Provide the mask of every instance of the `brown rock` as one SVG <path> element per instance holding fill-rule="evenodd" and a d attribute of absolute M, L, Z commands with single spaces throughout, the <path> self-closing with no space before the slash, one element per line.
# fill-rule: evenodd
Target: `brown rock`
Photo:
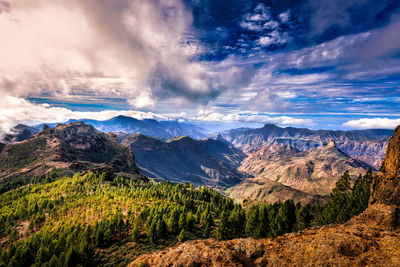
<path fill-rule="evenodd" d="M 400 206 L 400 141 L 400 125 L 395 130 L 393 135 L 390 139 L 385 158 L 373 183 L 372 188 L 372 194 L 370 202 L 371 204 L 376 203 L 381 203 L 383 204 Z"/>

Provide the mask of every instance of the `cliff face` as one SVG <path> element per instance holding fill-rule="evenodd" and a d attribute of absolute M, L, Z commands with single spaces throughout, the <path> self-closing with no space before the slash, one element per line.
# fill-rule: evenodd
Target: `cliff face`
<path fill-rule="evenodd" d="M 381 130 L 377 129 L 373 130 L 343 131 L 319 130 L 315 131 L 309 129 L 289 127 L 285 128 L 278 127 L 274 125 L 268 124 L 262 128 L 256 129 L 239 129 L 227 131 L 219 133 L 218 138 L 223 139 L 229 142 L 246 153 L 250 154 L 264 147 L 268 147 L 272 144 L 277 143 L 295 148 L 301 151 L 308 151 L 314 148 L 324 146 L 331 140 L 335 141 L 337 147 L 345 153 L 353 158 L 364 162 L 376 169 L 378 169 L 385 155 L 385 151 L 387 146 L 387 141 L 392 132 L 389 130 Z"/>
<path fill-rule="evenodd" d="M 378 203 L 389 205 L 393 205 L 400 206 L 400 139 L 400 126 L 395 129 L 393 136 L 390 138 L 386 156 L 372 185 L 372 189 L 371 204 Z"/>
<path fill-rule="evenodd" d="M 400 231 L 399 173 L 400 141 L 400 127 L 398 127 L 390 140 L 386 156 L 372 186 L 372 194 L 370 204 L 366 211 L 343 225 L 329 225 L 321 227 L 310 228 L 300 232 L 288 234 L 274 239 L 264 239 L 256 240 L 249 238 L 218 242 L 214 240 L 208 240 L 190 241 L 163 251 L 141 256 L 129 265 L 138 266 L 140 262 L 153 266 L 304 266 L 400 266 Z"/>

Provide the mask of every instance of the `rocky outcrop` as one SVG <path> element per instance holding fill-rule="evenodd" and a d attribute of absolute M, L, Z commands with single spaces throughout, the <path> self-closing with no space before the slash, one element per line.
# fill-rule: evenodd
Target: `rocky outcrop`
<path fill-rule="evenodd" d="M 388 147 L 385 158 L 377 175 L 375 180 L 373 181 L 372 188 L 371 204 L 380 203 L 382 204 L 400 206 L 400 127 L 397 127 L 394 132 L 393 136 L 390 138 Z"/>
<path fill-rule="evenodd" d="M 156 253 L 141 256 L 129 265 L 137 266 L 141 263 L 150 266 L 304 266 L 400 266 L 400 236 L 399 203 L 398 199 L 399 193 L 399 185 L 398 176 L 400 171 L 398 162 L 400 155 L 400 127 L 398 127 L 390 140 L 385 159 L 373 183 L 371 201 L 366 211 L 342 225 L 330 225 L 307 229 L 301 232 L 288 234 L 274 239 L 266 239 L 256 240 L 249 238 L 218 242 L 213 240 L 190 241 Z"/>
<path fill-rule="evenodd" d="M 43 130 L 33 136 L 29 139 L 18 143 L 5 145 L 0 154 L 0 176 L 2 184 L 14 177 L 30 177 L 44 174 L 54 169 L 67 170 L 71 172 L 75 172 L 90 169 L 106 169 L 114 173 L 122 172 L 138 176 L 139 172 L 131 147 L 121 145 L 115 135 L 103 133 L 96 130 L 93 126 L 80 122 L 67 124 L 60 124 L 53 128 L 44 125 Z"/>

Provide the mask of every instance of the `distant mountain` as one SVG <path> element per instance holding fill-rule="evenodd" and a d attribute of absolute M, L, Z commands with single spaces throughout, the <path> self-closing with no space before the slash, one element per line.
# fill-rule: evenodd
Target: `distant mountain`
<path fill-rule="evenodd" d="M 45 174 L 54 169 L 63 170 L 73 172 L 90 169 L 97 169 L 116 173 L 121 172 L 134 175 L 139 175 L 139 170 L 135 163 L 134 156 L 130 148 L 121 145 L 115 135 L 100 132 L 93 127 L 82 122 L 76 122 L 68 124 L 60 124 L 53 128 L 47 127 L 27 140 L 19 143 L 3 145 L 0 155 L 0 184 L 3 185 L 11 181 L 17 177 L 21 179 Z"/>
<path fill-rule="evenodd" d="M 121 141 L 125 144 L 130 144 L 142 173 L 150 177 L 162 178 L 168 180 L 176 182 L 189 182 L 198 185 L 205 185 L 214 186 L 218 188 L 224 188 L 235 185 L 243 180 L 246 176 L 245 174 L 236 170 L 246 155 L 239 150 L 222 142 L 211 139 L 195 140 L 186 136 L 182 137 L 178 137 L 164 141 L 146 136 L 142 135 L 131 135 Z"/>
<path fill-rule="evenodd" d="M 369 169 L 368 165 L 360 161 L 353 159 L 336 147 L 333 140 L 326 146 L 312 149 L 308 152 L 301 152 L 294 148 L 280 144 L 276 144 L 263 148 L 252 154 L 244 160 L 238 170 L 246 172 L 256 177 L 252 179 L 247 179 L 242 183 L 234 187 L 229 189 L 229 193 L 236 198 L 264 199 L 270 201 L 287 199 L 289 195 L 281 194 L 275 190 L 271 190 L 271 182 L 287 186 L 279 188 L 291 193 L 291 198 L 298 200 L 305 200 L 306 202 L 321 199 L 321 196 L 328 196 L 331 191 L 335 186 L 336 182 L 345 171 L 349 171 L 352 178 L 355 180 L 358 175 L 363 174 Z"/>
<path fill-rule="evenodd" d="M 37 128 L 21 124 L 19 124 L 14 127 L 13 127 L 9 133 L 6 133 L 0 137 L 0 141 L 4 143 L 10 143 L 19 142 L 27 139 L 41 130 Z"/>
<path fill-rule="evenodd" d="M 308 151 L 313 148 L 325 146 L 330 140 L 334 140 L 338 148 L 350 156 L 354 158 L 362 161 L 377 169 L 384 157 L 389 137 L 393 134 L 393 130 L 375 129 L 365 130 L 343 131 L 321 130 L 312 130 L 304 128 L 297 128 L 289 127 L 283 128 L 267 123 L 264 127 L 256 129 L 247 129 L 237 130 L 237 129 L 221 132 L 214 138 L 223 139 L 232 144 L 246 153 L 252 153 L 275 142 L 293 147 L 302 151 Z"/>
<path fill-rule="evenodd" d="M 189 136 L 196 139 L 200 139 L 206 137 L 206 130 L 191 124 L 183 123 L 176 121 L 159 121 L 152 119 L 146 119 L 140 120 L 122 115 L 103 121 L 87 119 L 77 120 L 71 120 L 66 123 L 81 121 L 92 125 L 97 129 L 104 132 L 119 132 L 127 134 L 133 134 L 137 133 L 149 136 L 168 139 L 177 136 Z"/>

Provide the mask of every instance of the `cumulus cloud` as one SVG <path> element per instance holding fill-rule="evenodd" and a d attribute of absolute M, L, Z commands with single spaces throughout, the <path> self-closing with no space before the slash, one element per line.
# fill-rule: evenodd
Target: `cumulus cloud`
<path fill-rule="evenodd" d="M 375 128 L 392 129 L 396 128 L 400 123 L 400 118 L 393 119 L 385 118 L 364 118 L 356 120 L 351 120 L 343 124 L 343 126 L 345 126 L 355 128 L 359 128 L 366 129 Z"/>
<path fill-rule="evenodd" d="M 87 119 L 106 120 L 119 115 L 130 116 L 139 119 L 144 119 L 149 118 L 161 120 L 168 120 L 168 117 L 150 112 L 144 112 L 132 110 L 107 110 L 96 112 L 91 112 L 73 111 L 69 109 L 61 107 L 53 107 L 47 104 L 35 104 L 24 99 L 8 96 L 4 96 L 0 102 L 0 132 L 7 132 L 15 125 L 19 123 L 29 124 L 32 125 L 42 123 L 63 122 L 72 119 Z"/>
<path fill-rule="evenodd" d="M 287 43 L 290 39 L 289 35 L 286 33 L 280 33 L 279 31 L 275 30 L 266 35 L 259 38 L 258 43 L 262 46 L 268 46 L 274 44 L 283 44 Z"/>
<path fill-rule="evenodd" d="M 55 95 L 60 97 L 72 94 L 79 94 L 80 88 L 85 88 L 86 93 L 108 97 L 125 97 L 128 103 L 137 108 L 152 107 L 160 97 L 172 98 L 177 96 L 191 100 L 210 99 L 218 95 L 218 77 L 214 77 L 202 63 L 191 61 L 192 54 L 185 39 L 192 23 L 192 15 L 180 0 L 157 0 L 141 1 L 115 0 L 88 1 L 70 0 L 22 0 L 9 2 L 1 1 L 0 24 L 0 34 L 4 37 L 0 43 L 0 92 L 17 97 L 29 97 L 41 95 Z"/>
<path fill-rule="evenodd" d="M 282 125 L 313 125 L 313 121 L 309 119 L 304 119 L 287 116 L 271 116 L 263 114 L 251 112 L 221 113 L 212 108 L 206 109 L 200 109 L 196 115 L 191 115 L 184 112 L 178 113 L 174 113 L 156 114 L 152 112 L 145 112 L 133 110 L 118 110 L 88 111 L 73 111 L 67 108 L 61 107 L 54 107 L 47 104 L 36 104 L 21 98 L 5 96 L 0 103 L 0 133 L 8 132 L 14 126 L 19 123 L 31 125 L 42 123 L 64 122 L 70 119 L 87 119 L 106 120 L 119 115 L 129 116 L 138 119 L 176 120 L 191 122 L 212 122 L 235 123 L 272 123 Z"/>
<path fill-rule="evenodd" d="M 242 113 L 232 113 L 224 114 L 217 112 L 202 110 L 195 116 L 188 116 L 184 119 L 194 121 L 219 122 L 229 123 L 236 122 L 242 122 L 263 123 L 261 124 L 270 123 L 282 125 L 309 125 L 309 126 L 314 124 L 312 120 L 308 119 L 296 118 L 288 116 L 272 116 L 259 113 L 244 112 Z"/>
<path fill-rule="evenodd" d="M 279 15 L 279 19 L 280 19 L 282 23 L 285 23 L 289 21 L 290 17 L 290 10 L 286 10 L 288 11 L 282 13 Z"/>

